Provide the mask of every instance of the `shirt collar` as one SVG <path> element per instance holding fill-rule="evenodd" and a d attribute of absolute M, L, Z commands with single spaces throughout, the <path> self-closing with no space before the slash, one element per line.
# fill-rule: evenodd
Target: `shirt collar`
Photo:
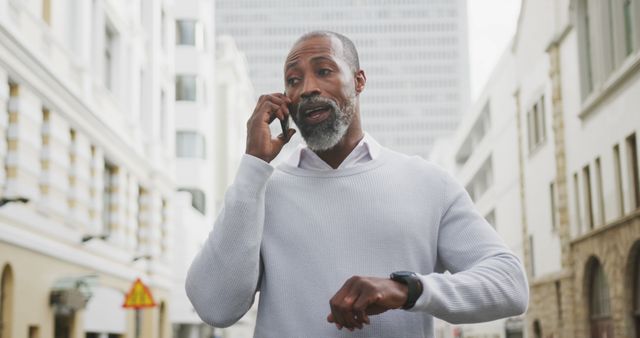
<path fill-rule="evenodd" d="M 359 165 L 375 159 L 379 156 L 381 149 L 380 144 L 369 134 L 365 132 L 363 137 L 358 144 L 341 164 L 337 169 L 341 169 Z M 297 149 L 293 153 L 286 162 L 288 165 L 305 169 L 326 170 L 335 170 L 325 162 L 316 154 L 305 145 L 299 144 Z"/>

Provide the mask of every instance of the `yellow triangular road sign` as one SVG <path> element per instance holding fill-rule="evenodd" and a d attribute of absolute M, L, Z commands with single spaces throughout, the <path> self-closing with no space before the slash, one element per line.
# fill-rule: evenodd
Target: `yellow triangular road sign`
<path fill-rule="evenodd" d="M 124 308 L 132 308 L 136 309 L 149 307 L 153 307 L 156 305 L 153 299 L 152 295 L 147 286 L 143 284 L 139 278 L 134 282 L 129 292 L 126 296 L 125 301 L 123 305 Z"/>

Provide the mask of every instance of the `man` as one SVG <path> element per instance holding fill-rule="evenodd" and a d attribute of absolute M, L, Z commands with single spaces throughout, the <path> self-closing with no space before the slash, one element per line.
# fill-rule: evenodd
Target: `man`
<path fill-rule="evenodd" d="M 201 318 L 211 325 L 225 327 L 235 323 L 251 306 L 258 290 L 260 295 L 255 337 L 433 337 L 433 316 L 455 323 L 486 321 L 524 313 L 528 302 L 528 285 L 520 262 L 505 246 L 490 225 L 478 214 L 464 189 L 442 170 L 419 158 L 406 156 L 382 147 L 361 129 L 358 95 L 365 89 L 366 78 L 352 42 L 340 34 L 329 32 L 312 32 L 301 37 L 293 46 L 285 62 L 285 92 L 261 96 L 247 126 L 247 147 L 234 182 L 225 195 L 224 207 L 209 237 L 189 270 L 186 285 L 187 294 Z M 270 163 L 295 131 L 291 129 L 273 139 L 268 125 L 276 119 L 285 120 L 290 114 L 307 144 L 276 169 Z"/>

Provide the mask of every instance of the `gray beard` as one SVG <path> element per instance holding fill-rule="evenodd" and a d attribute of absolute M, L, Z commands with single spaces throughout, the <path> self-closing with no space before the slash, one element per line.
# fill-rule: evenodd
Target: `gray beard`
<path fill-rule="evenodd" d="M 308 99 L 304 99 L 299 102 L 292 117 L 308 147 L 315 152 L 328 150 L 336 146 L 344 137 L 351 123 L 355 109 L 355 96 L 348 98 L 345 106 L 341 108 L 333 101 L 319 96 L 315 96 Z M 330 108 L 330 116 L 324 121 L 315 125 L 309 125 L 305 123 L 303 116 L 300 116 L 300 107 L 309 104 L 319 104 L 317 103 L 327 104 Z"/>

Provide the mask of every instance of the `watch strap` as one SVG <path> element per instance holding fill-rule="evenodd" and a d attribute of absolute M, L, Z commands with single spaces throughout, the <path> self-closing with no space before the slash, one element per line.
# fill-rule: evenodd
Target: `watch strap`
<path fill-rule="evenodd" d="M 422 284 L 418 276 L 414 272 L 404 271 L 393 272 L 390 276 L 390 279 L 403 284 L 407 285 L 408 290 L 407 299 L 405 303 L 402 307 L 404 310 L 411 309 L 415 304 L 422 293 Z"/>

